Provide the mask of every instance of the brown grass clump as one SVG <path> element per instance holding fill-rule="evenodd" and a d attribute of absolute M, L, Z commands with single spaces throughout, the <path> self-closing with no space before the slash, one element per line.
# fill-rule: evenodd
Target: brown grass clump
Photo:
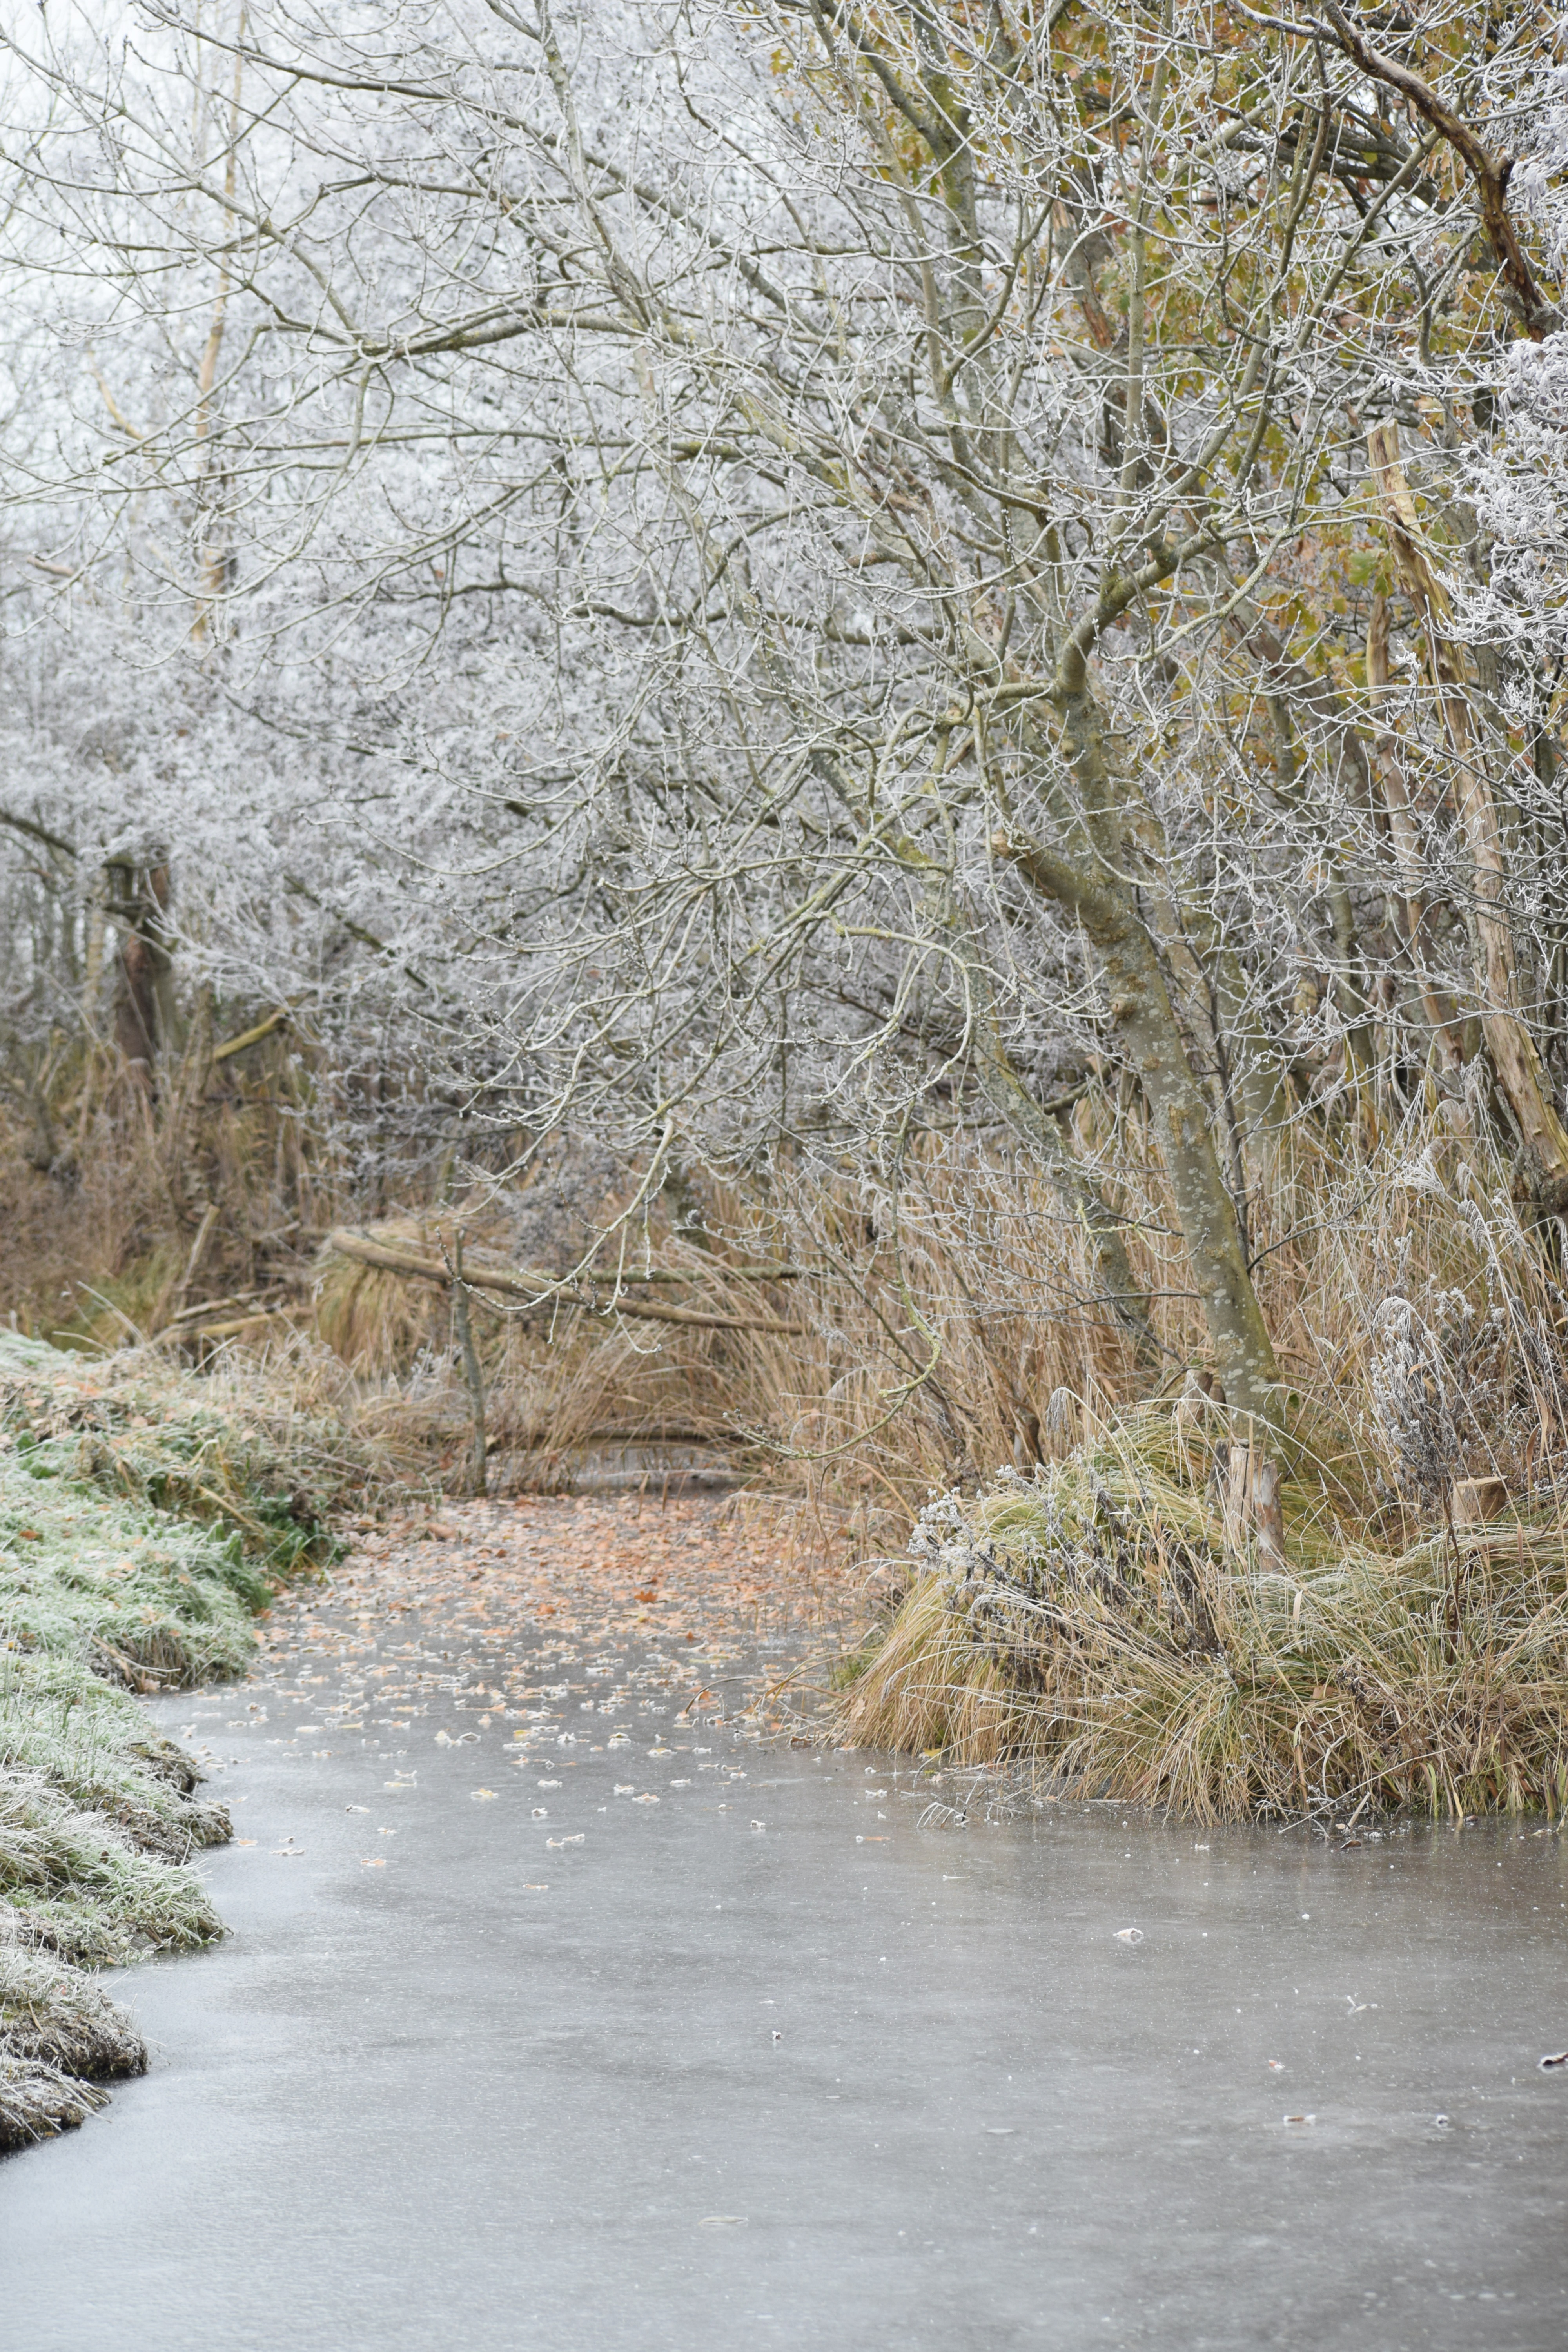
<path fill-rule="evenodd" d="M 344 1187 L 324 1120 L 312 1119 L 318 1055 L 284 1025 L 226 1057 L 219 1042 L 227 1020 L 205 1003 L 181 1054 L 161 1059 L 153 1075 L 84 1033 L 47 1056 L 47 1083 L 24 1114 L 14 1069 L 0 1068 L 0 1221 L 10 1244 L 0 1265 L 0 1320 L 59 1344 L 112 1348 L 155 1334 L 185 1298 L 287 1298 L 297 1291 L 316 1235 L 335 1216 Z"/>
<path fill-rule="evenodd" d="M 1431 1533 L 1403 1548 L 1378 1548 L 1345 1522 L 1328 1480 L 1304 1450 L 1286 1488 L 1283 1556 L 1253 1540 L 1239 1548 L 1215 1501 L 1208 1444 L 1194 1444 L 1179 1407 L 1146 1407 L 1115 1417 L 1060 1463 L 1005 1481 L 967 1503 L 949 1495 L 928 1505 L 916 1528 L 914 1580 L 840 1707 L 843 1734 L 859 1744 L 938 1752 L 958 1765 L 1010 1765 L 1043 1794 L 1105 1797 L 1211 1821 L 1421 1806 L 1458 1816 L 1490 1810 L 1568 1810 L 1568 1521 L 1553 1493 L 1485 1527 Z"/>
<path fill-rule="evenodd" d="M 444 1295 L 433 1286 L 328 1252 L 321 1261 L 314 1286 L 314 1318 L 317 1333 L 336 1357 L 360 1378 L 385 1380 L 410 1370 L 422 1352 L 443 1346 L 447 1339 L 448 1309 Z M 437 1238 L 431 1220 L 412 1215 L 381 1220 L 366 1229 L 377 1241 L 435 1254 Z"/>

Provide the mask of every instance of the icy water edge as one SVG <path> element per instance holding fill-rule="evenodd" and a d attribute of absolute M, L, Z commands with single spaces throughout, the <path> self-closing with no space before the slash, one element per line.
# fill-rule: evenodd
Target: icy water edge
<path fill-rule="evenodd" d="M 158 1703 L 163 1723 L 211 1747 L 241 1841 L 203 1863 L 232 1937 L 211 1954 L 149 1965 L 120 1979 L 156 2058 L 89 2128 L 0 2167 L 0 2315 L 16 2352 L 218 2352 L 265 2346 L 683 2352 L 729 2346 L 881 2347 L 1289 2347 L 1558 2352 L 1568 2339 L 1568 2073 L 1538 2066 L 1568 2042 L 1568 1888 L 1558 1839 L 1504 1823 L 1339 1840 L 1149 1824 L 1104 1807 L 1048 1807 L 1026 1821 L 922 1826 L 929 1792 L 889 1759 L 757 1746 L 644 1696 L 603 1724 L 586 1702 L 538 1708 L 527 1733 L 438 1709 L 381 1738 L 302 1721 L 321 1702 L 255 1685 Z"/>

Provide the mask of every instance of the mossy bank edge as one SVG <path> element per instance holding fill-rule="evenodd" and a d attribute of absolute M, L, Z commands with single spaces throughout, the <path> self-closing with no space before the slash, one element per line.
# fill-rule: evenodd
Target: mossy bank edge
<path fill-rule="evenodd" d="M 317 1431 L 268 1429 L 265 1413 L 213 1406 L 195 1380 L 166 1370 L 148 1354 L 94 1361 L 0 1333 L 0 2150 L 15 2149 L 80 2122 L 109 2097 L 104 2083 L 145 2071 L 146 2045 L 90 1972 L 152 1952 L 198 1948 L 224 1932 L 191 1857 L 232 1835 L 227 1813 L 203 1795 L 196 1762 L 153 1726 L 140 1696 L 244 1674 L 255 1647 L 254 1619 L 283 1580 L 328 1559 L 327 1505 L 349 1468 Z"/>

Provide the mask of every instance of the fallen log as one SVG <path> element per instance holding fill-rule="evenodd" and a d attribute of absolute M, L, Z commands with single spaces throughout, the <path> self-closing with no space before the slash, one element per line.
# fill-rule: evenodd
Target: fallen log
<path fill-rule="evenodd" d="M 239 1316 L 204 1322 L 194 1316 L 168 1324 L 156 1336 L 154 1345 L 211 1340 L 231 1337 L 267 1325 L 296 1328 L 295 1319 L 307 1310 L 299 1306 L 286 1303 L 258 1307 Z"/>
<path fill-rule="evenodd" d="M 686 1308 L 618 1295 L 607 1299 L 595 1297 L 588 1286 L 596 1277 L 563 1280 L 542 1270 L 492 1267 L 468 1260 L 465 1264 L 464 1286 L 541 1307 L 558 1304 L 605 1317 L 615 1315 L 702 1328 L 765 1332 L 789 1336 L 806 1336 L 805 1326 L 770 1317 L 746 1317 L 699 1308 Z M 382 1242 L 336 1227 L 327 1235 L 327 1251 L 384 1271 L 448 1287 L 453 1277 L 448 1265 L 408 1247 Z M 782 1278 L 774 1269 L 723 1268 L 737 1278 Z M 620 1276 L 620 1282 L 659 1280 L 696 1281 L 699 1276 L 666 1275 Z M 597 1277 L 600 1284 L 612 1285 L 616 1277 Z"/>
<path fill-rule="evenodd" d="M 494 1441 L 496 1450 L 507 1452 L 556 1452 L 565 1454 L 610 1445 L 631 1446 L 684 1445 L 717 1448 L 751 1445 L 756 1441 L 738 1432 L 693 1426 L 659 1424 L 640 1427 L 629 1423 L 588 1428 L 563 1441 L 548 1428 L 520 1430 Z"/>
<path fill-rule="evenodd" d="M 283 1324 L 294 1328 L 293 1318 L 302 1310 L 286 1307 L 261 1310 L 241 1318 L 210 1324 L 189 1324 L 174 1327 L 166 1335 L 183 1340 L 190 1339 L 211 1340 L 236 1336 L 245 1331 L 268 1325 L 275 1327 Z"/>

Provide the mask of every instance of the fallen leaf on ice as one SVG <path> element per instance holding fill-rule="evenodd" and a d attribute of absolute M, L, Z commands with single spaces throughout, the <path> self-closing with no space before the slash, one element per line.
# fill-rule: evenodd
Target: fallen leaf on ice
<path fill-rule="evenodd" d="M 362 1866 L 372 1868 L 380 1868 L 387 1866 L 385 1857 L 362 1858 Z"/>
<path fill-rule="evenodd" d="M 1136 1927 L 1129 1927 L 1115 1932 L 1115 1939 L 1130 1945 L 1136 1945 L 1144 1940 L 1143 1932 Z"/>
<path fill-rule="evenodd" d="M 1554 2054 L 1543 2055 L 1539 2063 L 1542 2071 L 1550 2071 L 1568 2067 L 1568 2050 Z"/>
<path fill-rule="evenodd" d="M 551 1849 L 559 1849 L 570 1846 L 580 1845 L 584 1842 L 584 1832 L 560 1838 L 547 1838 L 547 1847 Z"/>
<path fill-rule="evenodd" d="M 658 1795 L 649 1792 L 642 1792 L 634 1799 L 635 1802 L 641 1804 L 656 1804 L 660 1801 Z"/>
<path fill-rule="evenodd" d="M 479 1788 L 470 1791 L 471 1801 L 490 1801 L 495 1799 L 497 1792 L 487 1788 Z"/>

